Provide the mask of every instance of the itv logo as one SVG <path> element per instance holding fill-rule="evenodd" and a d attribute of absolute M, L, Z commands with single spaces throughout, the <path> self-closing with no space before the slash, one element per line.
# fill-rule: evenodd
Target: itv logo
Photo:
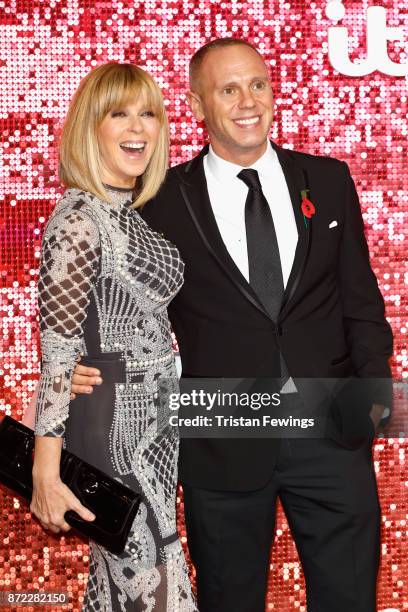
<path fill-rule="evenodd" d="M 388 27 L 386 20 L 386 8 L 381 6 L 370 6 L 366 11 L 366 59 L 358 63 L 350 61 L 348 49 L 348 29 L 337 25 L 329 27 L 328 34 L 328 50 L 329 60 L 333 68 L 345 75 L 356 77 L 368 75 L 377 70 L 384 74 L 400 77 L 408 76 L 408 62 L 398 63 L 389 58 L 387 47 L 387 41 L 404 41 L 404 33 L 402 27 Z M 341 21 L 346 13 L 346 9 L 341 0 L 331 0 L 326 7 L 326 16 L 332 21 Z"/>

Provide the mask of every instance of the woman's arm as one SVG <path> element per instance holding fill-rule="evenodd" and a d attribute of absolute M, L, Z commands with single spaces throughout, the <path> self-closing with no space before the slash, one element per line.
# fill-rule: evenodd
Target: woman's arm
<path fill-rule="evenodd" d="M 92 219 L 82 210 L 79 202 L 74 208 L 58 211 L 47 226 L 42 245 L 42 258 L 39 280 L 39 304 L 41 339 L 42 369 L 37 398 L 35 428 L 36 437 L 33 472 L 33 496 L 30 509 L 39 519 L 42 525 L 56 532 L 60 529 L 68 530 L 69 526 L 64 519 L 65 510 L 74 509 L 83 519 L 90 520 L 95 517 L 85 508 L 60 479 L 60 458 L 65 426 L 69 411 L 71 377 L 80 351 L 83 346 L 83 328 L 92 290 L 99 272 L 100 258 L 100 247 L 98 230 Z"/>
<path fill-rule="evenodd" d="M 25 411 L 23 417 L 21 421 L 25 426 L 31 428 L 29 429 L 34 429 L 35 421 L 36 404 L 38 395 L 38 382 L 26 410 Z"/>

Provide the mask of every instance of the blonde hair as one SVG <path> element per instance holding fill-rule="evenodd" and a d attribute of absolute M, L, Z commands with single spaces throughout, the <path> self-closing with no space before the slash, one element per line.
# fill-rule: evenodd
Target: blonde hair
<path fill-rule="evenodd" d="M 139 67 L 126 63 L 121 64 L 112 62 L 100 66 L 91 71 L 81 82 L 71 102 L 63 128 L 59 151 L 59 177 L 66 187 L 73 187 L 90 192 L 102 199 L 109 201 L 109 197 L 101 179 L 101 162 L 97 136 L 97 130 L 102 121 L 110 111 L 142 96 L 146 104 L 159 120 L 161 127 L 157 145 L 146 169 L 142 176 L 138 177 L 134 207 L 141 206 L 156 195 L 165 177 L 168 165 L 168 154 L 169 142 L 167 118 L 160 89 L 151 76 Z"/>

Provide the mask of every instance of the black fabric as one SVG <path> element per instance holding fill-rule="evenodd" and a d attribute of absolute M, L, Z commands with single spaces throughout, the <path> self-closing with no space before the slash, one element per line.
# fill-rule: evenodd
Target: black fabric
<path fill-rule="evenodd" d="M 373 380 L 373 402 L 389 405 L 391 401 L 390 388 L 374 384 L 377 379 L 390 379 L 389 358 L 392 352 L 392 334 L 384 314 L 384 303 L 371 268 L 357 193 L 346 164 L 334 159 L 285 150 L 273 144 L 285 176 L 291 198 L 298 231 L 298 240 L 294 261 L 277 321 L 273 320 L 230 256 L 223 242 L 210 204 L 203 165 L 206 148 L 194 160 L 171 169 L 163 186 L 156 198 L 144 207 L 142 215 L 155 231 L 161 232 L 177 246 L 185 263 L 185 283 L 169 308 L 169 316 L 178 341 L 184 374 L 193 377 L 280 377 L 280 352 L 302 397 L 307 400 L 307 389 L 300 388 L 296 379 L 309 378 L 313 386 L 313 379 L 349 377 L 354 374 Z M 182 439 L 180 449 L 179 472 L 182 481 L 193 486 L 211 489 L 238 491 L 252 490 L 264 486 L 274 471 L 280 443 L 278 439 L 241 439 L 231 440 Z M 305 188 L 305 174 L 316 213 L 306 226 L 301 211 L 301 190 Z M 337 220 L 337 227 L 329 228 L 332 220 Z"/>
<path fill-rule="evenodd" d="M 189 551 L 197 572 L 198 605 L 200 612 L 264 612 L 270 550 L 274 535 L 275 509 L 277 495 L 282 502 L 301 560 L 306 580 L 307 612 L 376 612 L 376 581 L 379 563 L 380 543 L 380 513 L 370 446 L 367 444 L 353 451 L 346 450 L 325 439 L 312 440 L 283 440 L 274 472 L 269 481 L 261 490 L 243 492 L 217 491 L 184 486 L 184 501 Z"/>
<path fill-rule="evenodd" d="M 110 435 L 115 407 L 116 395 L 116 385 L 126 382 L 126 368 L 122 354 L 118 353 L 100 353 L 96 355 L 81 357 L 81 365 L 99 369 L 104 382 L 101 386 L 95 385 L 92 394 L 78 394 L 75 399 L 70 401 L 69 412 L 69 417 L 66 422 L 65 439 L 66 448 L 70 451 L 114 478 L 117 474 L 108 453 L 101 453 L 101 449 L 110 449 Z M 92 431 L 92 444 L 89 443 L 90 437 Z"/>
<path fill-rule="evenodd" d="M 273 220 L 269 205 L 263 193 L 258 173 L 255 169 L 244 169 L 237 175 L 248 187 L 248 193 L 245 204 L 245 218 L 248 258 L 249 272 L 249 282 L 274 321 L 277 320 L 281 306 L 284 290 L 281 263 L 277 238 Z"/>

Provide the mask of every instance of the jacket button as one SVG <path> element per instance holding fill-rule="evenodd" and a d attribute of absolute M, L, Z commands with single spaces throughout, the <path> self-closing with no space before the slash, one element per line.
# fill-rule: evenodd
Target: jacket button
<path fill-rule="evenodd" d="M 281 325 L 276 325 L 276 332 L 277 336 L 282 336 L 283 332 Z"/>

